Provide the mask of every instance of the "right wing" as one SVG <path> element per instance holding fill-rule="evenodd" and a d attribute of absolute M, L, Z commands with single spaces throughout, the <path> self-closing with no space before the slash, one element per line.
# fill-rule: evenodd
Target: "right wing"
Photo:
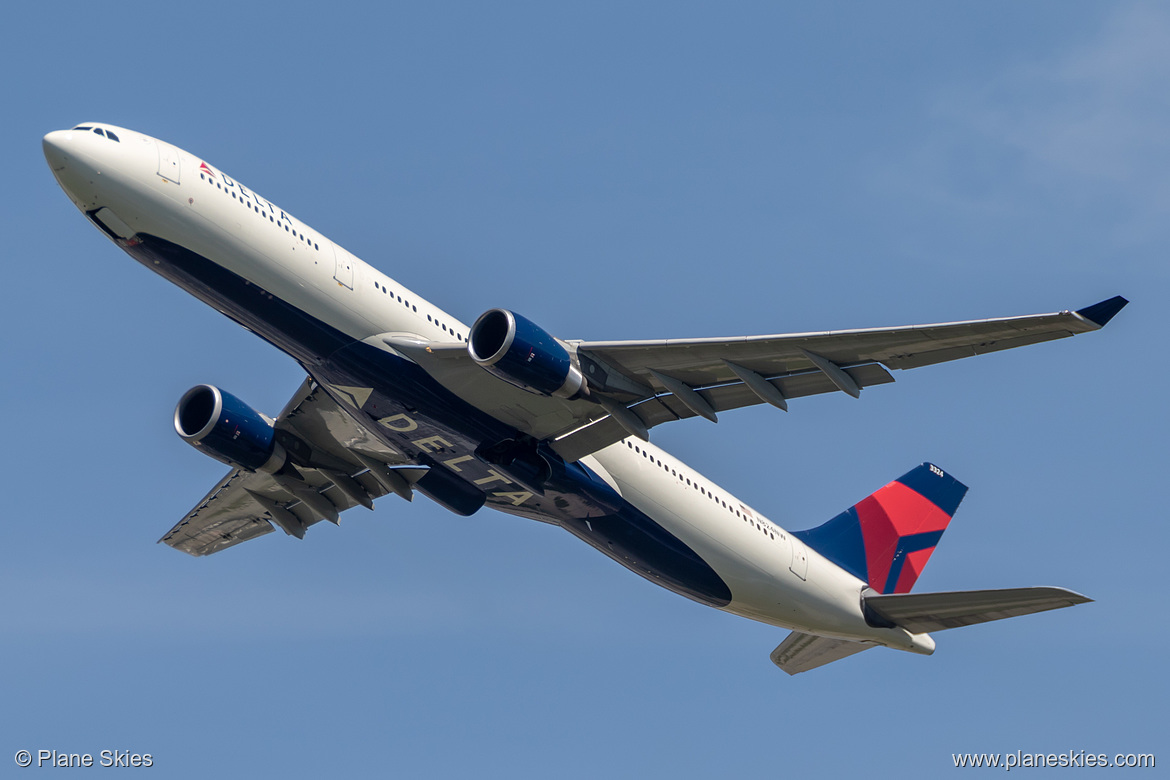
<path fill-rule="evenodd" d="M 427 469 L 412 466 L 399 453 L 393 452 L 354 422 L 320 386 L 307 378 L 275 421 L 278 442 L 297 449 L 300 462 L 307 464 L 294 469 L 301 479 L 233 469 L 205 497 L 159 541 L 195 556 L 208 555 L 273 531 L 273 523 L 288 534 L 302 539 L 308 527 L 324 519 L 337 523 L 340 512 L 359 504 L 372 508 L 372 501 L 393 491 L 410 501 L 412 484 L 424 475 Z"/>

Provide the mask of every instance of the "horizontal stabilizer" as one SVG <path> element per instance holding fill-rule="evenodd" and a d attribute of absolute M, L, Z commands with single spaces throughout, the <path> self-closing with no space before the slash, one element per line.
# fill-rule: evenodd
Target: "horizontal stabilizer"
<path fill-rule="evenodd" d="M 1082 595 L 1062 588 L 1050 587 L 1031 587 L 1027 588 L 911 594 L 866 595 L 864 601 L 866 609 L 915 634 L 953 628 L 1072 606 L 1093 601 Z"/>
<path fill-rule="evenodd" d="M 772 653 L 770 657 L 773 663 L 788 674 L 792 675 L 810 670 L 847 657 L 872 647 L 873 645 L 793 631 Z"/>

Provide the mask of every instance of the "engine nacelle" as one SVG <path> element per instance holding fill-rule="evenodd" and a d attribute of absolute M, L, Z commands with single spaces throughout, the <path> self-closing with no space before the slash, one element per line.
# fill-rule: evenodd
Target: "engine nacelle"
<path fill-rule="evenodd" d="M 185 393 L 177 405 L 174 416 L 175 429 L 182 438 L 202 452 L 228 465 L 251 471 L 277 472 L 284 464 L 287 458 L 285 450 L 275 439 L 275 430 L 271 422 L 238 398 L 211 385 L 198 385 Z"/>
<path fill-rule="evenodd" d="M 492 309 L 480 316 L 469 331 L 468 350 L 472 358 L 489 372 L 510 383 L 536 394 L 565 398 L 571 398 L 588 393 L 583 374 L 573 363 L 568 351 L 562 343 L 525 317 L 506 310 Z"/>

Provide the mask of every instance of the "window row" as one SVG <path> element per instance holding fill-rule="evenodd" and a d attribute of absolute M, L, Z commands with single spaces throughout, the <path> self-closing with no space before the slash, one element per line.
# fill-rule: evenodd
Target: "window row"
<path fill-rule="evenodd" d="M 629 440 L 625 440 L 627 447 L 632 449 L 653 464 L 658 466 L 671 475 L 684 481 L 687 486 L 697 489 L 701 495 L 714 501 L 717 506 L 721 506 L 730 513 L 738 517 L 775 541 L 777 533 L 772 525 L 766 521 L 762 523 L 748 513 L 728 504 L 726 500 L 715 495 L 714 492 L 694 481 L 670 467 L 663 461 Z M 783 539 L 783 534 L 779 535 Z"/>
<path fill-rule="evenodd" d="M 290 223 L 280 218 L 275 217 L 273 213 L 267 212 L 254 202 L 237 194 L 233 188 L 227 187 L 209 177 L 201 171 L 200 176 L 201 180 L 214 185 L 220 190 L 227 192 L 242 205 L 252 210 L 262 218 L 267 217 L 270 222 L 283 229 L 306 245 L 311 247 L 319 252 L 319 244 L 305 234 L 291 227 Z"/>
<path fill-rule="evenodd" d="M 404 300 L 401 295 L 397 295 L 388 289 L 384 284 L 374 281 L 373 284 L 376 290 L 380 291 L 401 303 L 407 308 L 417 312 L 417 307 L 410 304 L 409 300 Z M 437 318 L 427 314 L 427 321 L 439 326 L 442 330 L 460 341 L 464 341 L 464 336 L 437 319 Z"/>

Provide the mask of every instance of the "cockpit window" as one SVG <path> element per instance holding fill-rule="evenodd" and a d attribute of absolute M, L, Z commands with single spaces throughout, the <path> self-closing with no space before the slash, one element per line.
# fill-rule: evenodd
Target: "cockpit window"
<path fill-rule="evenodd" d="M 120 138 L 112 131 L 102 129 L 104 128 L 86 125 L 81 125 L 72 129 L 75 131 L 91 131 L 98 135 L 120 143 Z"/>

